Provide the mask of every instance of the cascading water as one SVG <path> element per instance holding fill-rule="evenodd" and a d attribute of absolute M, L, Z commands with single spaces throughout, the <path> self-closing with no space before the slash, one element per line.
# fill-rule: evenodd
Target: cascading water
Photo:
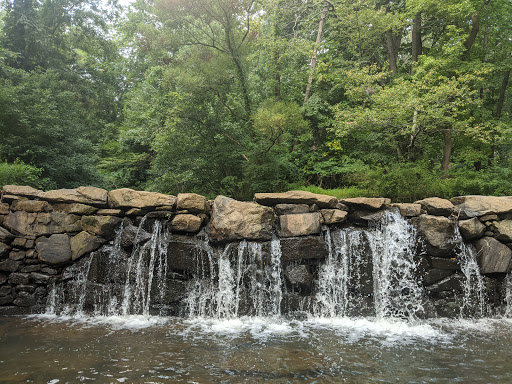
<path fill-rule="evenodd" d="M 460 311 L 460 316 L 465 317 L 469 316 L 484 317 L 489 311 L 487 304 L 485 289 L 484 279 L 480 272 L 476 257 L 476 252 L 472 246 L 465 244 L 457 226 L 454 235 L 454 241 L 457 245 L 457 258 L 461 267 L 461 270 L 464 276 L 463 285 L 463 302 Z"/>
<path fill-rule="evenodd" d="M 269 263 L 266 262 L 262 244 L 252 242 L 242 241 L 236 248 L 230 243 L 221 250 L 216 251 L 207 243 L 202 245 L 207 249 L 208 258 L 210 265 L 209 273 L 197 276 L 190 282 L 188 292 L 185 301 L 187 305 L 187 315 L 191 317 L 206 317 L 222 319 L 229 319 L 237 317 L 242 313 L 257 317 L 268 316 L 279 316 L 281 312 L 282 290 L 281 253 L 279 239 L 275 236 L 270 245 L 270 252 Z"/>
<path fill-rule="evenodd" d="M 387 211 L 379 223 L 372 224 L 368 230 L 356 229 L 344 229 L 326 232 L 325 239 L 329 248 L 329 255 L 324 265 L 320 267 L 315 309 L 315 314 L 324 317 L 333 317 L 353 315 L 357 306 L 364 302 L 365 296 L 372 295 L 376 318 L 391 317 L 412 318 L 423 309 L 422 299 L 423 291 L 415 276 L 416 264 L 413 257 L 416 246 L 416 231 L 398 212 Z M 372 280 L 374 289 L 365 295 L 365 288 Z M 370 262 L 372 266 L 371 276 L 368 272 Z"/>
<path fill-rule="evenodd" d="M 512 272 L 509 271 L 505 278 L 504 282 L 505 286 L 505 305 L 506 303 L 504 314 L 505 317 L 510 318 L 512 317 Z"/>

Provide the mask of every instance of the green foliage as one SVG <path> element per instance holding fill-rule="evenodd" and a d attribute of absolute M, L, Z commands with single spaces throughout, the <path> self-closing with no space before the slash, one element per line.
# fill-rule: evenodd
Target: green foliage
<path fill-rule="evenodd" d="M 0 185 L 28 185 L 37 188 L 43 189 L 51 187 L 49 180 L 41 178 L 42 169 L 26 164 L 17 159 L 14 163 L 0 162 Z"/>

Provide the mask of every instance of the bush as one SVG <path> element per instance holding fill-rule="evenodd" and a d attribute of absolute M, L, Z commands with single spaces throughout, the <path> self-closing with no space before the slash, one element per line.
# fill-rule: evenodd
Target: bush
<path fill-rule="evenodd" d="M 0 186 L 9 185 L 28 185 L 33 187 L 42 189 L 50 186 L 48 179 L 41 179 L 42 169 L 26 164 L 19 160 L 14 163 L 0 162 Z"/>

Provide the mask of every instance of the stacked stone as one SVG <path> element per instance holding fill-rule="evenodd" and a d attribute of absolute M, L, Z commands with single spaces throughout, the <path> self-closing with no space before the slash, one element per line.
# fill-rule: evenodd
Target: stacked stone
<path fill-rule="evenodd" d="M 103 244 L 113 241 L 116 231 L 123 219 L 127 221 L 124 236 L 127 244 L 133 244 L 133 237 L 129 233 L 130 227 L 133 233 L 133 224 L 146 214 L 151 218 L 166 218 L 170 220 L 172 231 L 178 233 L 197 233 L 208 220 L 210 207 L 205 198 L 195 194 L 181 194 L 177 197 L 158 193 L 120 189 L 108 192 L 103 189 L 92 187 L 81 187 L 74 189 L 63 189 L 45 192 L 26 186 L 14 186 L 8 185 L 3 187 L 0 208 L 0 306 L 31 307 L 35 310 L 45 305 L 49 286 L 57 279 L 61 279 L 64 267 L 100 248 Z"/>

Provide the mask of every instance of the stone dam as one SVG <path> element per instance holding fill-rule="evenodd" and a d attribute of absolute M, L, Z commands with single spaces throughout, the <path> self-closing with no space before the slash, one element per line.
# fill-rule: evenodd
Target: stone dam
<path fill-rule="evenodd" d="M 512 197 L 462 196 L 447 200 L 434 197 L 408 204 L 393 204 L 387 198 L 351 198 L 343 199 L 301 191 L 255 194 L 253 202 L 244 202 L 221 196 L 212 201 L 193 193 L 171 195 L 126 189 L 108 191 L 91 186 L 43 192 L 27 186 L 5 185 L 2 190 L 0 209 L 0 315 L 37 313 L 98 316 L 149 315 L 228 319 L 242 316 L 306 318 L 310 316 L 327 317 L 363 316 L 414 319 L 445 317 L 481 318 L 506 316 L 511 313 Z"/>

